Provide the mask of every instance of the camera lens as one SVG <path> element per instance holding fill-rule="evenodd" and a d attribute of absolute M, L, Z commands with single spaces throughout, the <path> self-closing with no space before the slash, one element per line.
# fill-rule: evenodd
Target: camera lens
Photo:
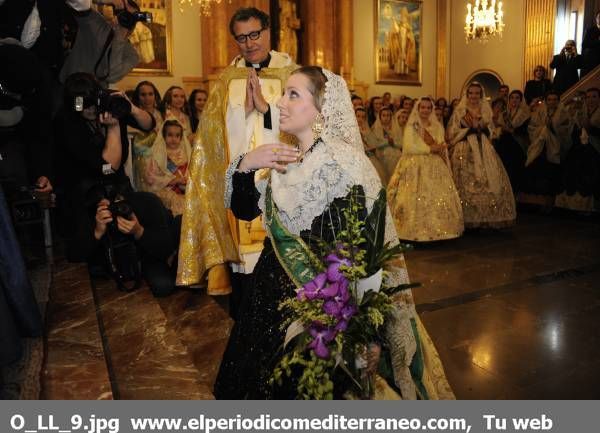
<path fill-rule="evenodd" d="M 124 98 L 119 95 L 112 95 L 108 102 L 108 110 L 112 115 L 114 117 L 119 119 L 125 117 L 131 113 L 131 104 Z"/>

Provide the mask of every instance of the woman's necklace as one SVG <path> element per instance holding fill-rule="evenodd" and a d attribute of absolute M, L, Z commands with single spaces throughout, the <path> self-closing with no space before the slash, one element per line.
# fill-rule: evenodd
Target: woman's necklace
<path fill-rule="evenodd" d="M 312 152 L 315 148 L 322 141 L 319 137 L 306 151 L 301 151 L 300 148 L 299 143 L 296 147 L 300 152 L 299 156 L 298 157 L 298 163 L 302 163 L 305 157 Z"/>

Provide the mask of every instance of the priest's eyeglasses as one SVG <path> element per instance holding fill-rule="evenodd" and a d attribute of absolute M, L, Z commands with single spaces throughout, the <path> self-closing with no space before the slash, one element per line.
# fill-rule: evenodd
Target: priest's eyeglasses
<path fill-rule="evenodd" d="M 253 40 L 258 40 L 262 32 L 263 31 L 267 29 L 264 27 L 259 30 L 255 31 L 245 34 L 241 34 L 234 36 L 234 40 L 235 39 L 237 43 L 242 44 L 246 43 L 248 39 Z"/>

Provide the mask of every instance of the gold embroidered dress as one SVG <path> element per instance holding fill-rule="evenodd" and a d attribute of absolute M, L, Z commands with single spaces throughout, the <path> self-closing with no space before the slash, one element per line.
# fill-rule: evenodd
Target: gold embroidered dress
<path fill-rule="evenodd" d="M 400 239 L 422 242 L 456 238 L 460 236 L 464 230 L 463 216 L 460 199 L 454 183 L 449 165 L 442 155 L 432 153 L 423 136 L 428 133 L 438 144 L 444 142 L 444 129 L 435 117 L 433 110 L 428 126 L 424 126 L 418 116 L 418 107 L 422 99 L 415 106 L 405 129 L 403 153 L 388 186 L 387 193 L 388 202 L 396 227 Z"/>
<path fill-rule="evenodd" d="M 482 227 L 487 228 L 500 228 L 513 225 L 516 218 L 516 209 L 514 197 L 507 173 L 489 138 L 492 125 L 492 110 L 481 89 L 481 96 L 479 104 L 479 115 L 474 115 L 469 111 L 468 115 L 466 91 L 451 118 L 448 127 L 448 135 L 451 147 L 451 163 L 455 184 L 462 202 L 464 222 L 466 228 Z M 475 117 L 479 116 L 479 128 L 470 127 L 468 120 L 471 116 Z"/>
<path fill-rule="evenodd" d="M 152 113 L 156 123 L 155 129 L 149 132 L 145 132 L 132 129 L 133 140 L 132 147 L 132 167 L 134 188 L 138 191 L 150 191 L 150 187 L 145 182 L 145 175 L 147 162 L 149 157 L 151 157 L 152 147 L 163 124 L 162 114 L 156 108 Z"/>
<path fill-rule="evenodd" d="M 239 262 L 237 222 L 225 209 L 223 201 L 226 170 L 231 158 L 248 150 L 246 142 L 230 142 L 230 138 L 238 135 L 247 136 L 247 128 L 241 123 L 234 131 L 226 127 L 243 107 L 248 70 L 237 58 L 230 66 L 226 67 L 212 86 L 197 132 L 189 168 L 189 176 L 183 213 L 177 277 L 177 285 L 187 285 L 202 284 L 208 275 L 208 293 L 212 295 L 222 295 L 232 293 L 226 264 Z M 291 71 L 297 67 L 286 55 L 271 51 L 272 59 L 268 68 L 263 68 L 259 75 L 260 79 L 275 83 L 281 90 Z M 262 145 L 262 139 L 254 134 L 251 138 L 257 143 Z M 273 123 L 278 119 L 278 113 L 271 112 Z M 261 117 L 253 112 L 259 122 Z M 263 91 L 269 90 L 263 84 Z M 233 103 L 237 110 L 231 109 Z M 283 66 L 284 60 L 287 66 Z"/>

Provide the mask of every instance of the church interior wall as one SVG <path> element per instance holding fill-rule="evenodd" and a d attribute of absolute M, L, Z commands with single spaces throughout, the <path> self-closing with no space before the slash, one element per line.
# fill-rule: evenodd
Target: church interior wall
<path fill-rule="evenodd" d="M 427 0 L 423 2 L 423 33 L 422 70 L 422 86 L 375 84 L 375 77 L 376 73 L 374 61 L 374 31 L 376 7 L 374 0 L 354 0 L 353 7 L 354 51 L 354 79 L 360 82 L 364 82 L 369 85 L 368 91 L 369 97 L 382 94 L 388 90 L 393 96 L 403 94 L 413 97 L 435 94 L 436 82 L 436 49 L 437 43 L 436 8 L 437 0 Z"/>
<path fill-rule="evenodd" d="M 451 97 L 458 96 L 467 77 L 477 70 L 485 69 L 494 71 L 512 88 L 519 88 L 523 86 L 522 80 L 523 50 L 525 33 L 524 4 L 521 0 L 505 0 L 504 4 L 506 28 L 502 39 L 493 39 L 484 45 L 478 42 L 465 43 L 463 27 L 466 9 L 464 0 L 451 0 L 447 2 L 449 10 L 448 55 L 447 75 L 449 94 L 444 96 Z M 379 95 L 388 91 L 395 95 L 405 94 L 414 97 L 425 95 L 442 96 L 436 95 L 437 45 L 437 1 L 427 0 L 423 1 L 423 35 L 422 86 L 379 84 L 375 83 L 374 40 L 375 2 L 371 0 L 353 0 L 354 60 L 354 80 L 368 84 L 368 96 Z M 187 6 L 183 13 L 175 6 L 172 11 L 173 27 L 172 43 L 173 51 L 172 76 L 130 75 L 115 85 L 122 89 L 132 89 L 140 80 L 152 80 L 162 94 L 171 84 L 183 85 L 183 77 L 202 77 L 202 59 L 201 20 L 197 6 Z"/>
<path fill-rule="evenodd" d="M 448 59 L 449 63 L 450 97 L 456 97 L 460 96 L 465 80 L 477 70 L 491 70 L 501 77 L 502 81 L 511 88 L 523 89 L 523 66 L 526 23 L 525 18 L 525 6 L 523 0 L 504 0 L 503 4 L 505 28 L 501 39 L 495 37 L 484 43 L 473 41 L 466 43 L 464 29 L 466 13 L 466 0 L 449 0 L 450 14 L 449 53 Z"/>

